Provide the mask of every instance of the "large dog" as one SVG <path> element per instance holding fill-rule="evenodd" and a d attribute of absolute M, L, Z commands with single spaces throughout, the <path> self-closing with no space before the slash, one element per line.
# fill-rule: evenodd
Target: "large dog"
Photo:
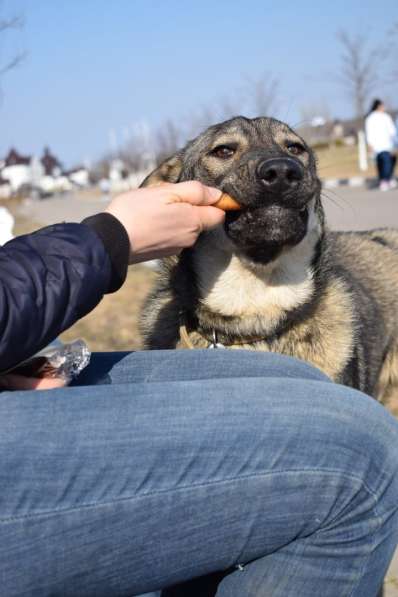
<path fill-rule="evenodd" d="M 335 381 L 357 388 L 387 403 L 392 400 L 398 380 L 398 232 L 386 229 L 355 233 L 332 232 L 325 228 L 321 196 L 321 184 L 317 176 L 315 155 L 304 140 L 285 124 L 275 119 L 238 117 L 209 128 L 146 178 L 142 186 L 168 182 L 197 180 L 225 191 L 241 204 L 243 210 L 227 213 L 224 225 L 210 232 L 202 234 L 194 247 L 183 252 L 180 257 L 164 260 L 160 277 L 143 310 L 142 329 L 145 346 L 150 349 L 183 347 L 200 348 L 217 346 L 279 352 L 306 360 L 321 369 Z"/>

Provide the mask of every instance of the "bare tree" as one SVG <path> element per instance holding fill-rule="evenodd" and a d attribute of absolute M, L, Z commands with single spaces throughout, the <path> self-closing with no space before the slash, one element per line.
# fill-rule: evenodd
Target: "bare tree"
<path fill-rule="evenodd" d="M 189 135 L 195 135 L 205 128 L 216 122 L 244 114 L 255 116 L 262 116 L 271 115 L 277 107 L 279 82 L 278 79 L 269 73 L 265 73 L 257 78 L 247 76 L 241 85 L 234 89 L 226 96 L 218 98 L 195 113 L 191 118 L 191 125 L 189 131 Z"/>
<path fill-rule="evenodd" d="M 108 155 L 109 156 L 105 156 L 95 163 L 90 170 L 90 177 L 93 183 L 98 183 L 101 179 L 105 179 L 109 177 L 110 163 L 112 158 Z"/>
<path fill-rule="evenodd" d="M 176 152 L 189 140 L 209 126 L 221 120 L 225 120 L 243 113 L 252 113 L 256 116 L 270 114 L 276 105 L 278 84 L 277 79 L 265 73 L 261 78 L 246 78 L 245 83 L 238 88 L 232 89 L 228 96 L 223 96 L 199 108 L 188 116 L 182 117 L 179 121 L 168 119 L 159 125 L 151 136 L 149 149 L 147 140 L 134 135 L 117 154 L 107 156 L 104 162 L 108 162 L 116 157 L 121 158 L 130 171 L 144 170 L 147 162 L 145 155 L 150 154 L 158 164 L 159 163 Z M 103 163 L 98 164 L 103 168 Z"/>
<path fill-rule="evenodd" d="M 26 52 L 18 52 L 11 57 L 11 58 L 0 61 L 0 76 L 4 75 L 8 71 L 20 65 L 20 64 L 26 56 Z M 3 36 L 10 30 L 21 29 L 24 25 L 24 20 L 20 17 L 13 17 L 11 18 L 0 18 L 0 35 Z"/>
<path fill-rule="evenodd" d="M 277 106 L 279 83 L 278 79 L 269 73 L 264 73 L 263 75 L 257 78 L 246 77 L 246 82 L 244 87 L 245 97 L 250 111 L 256 116 L 271 116 Z"/>
<path fill-rule="evenodd" d="M 237 90 L 227 96 L 222 97 L 217 103 L 217 120 L 221 121 L 230 119 L 241 114 L 244 110 L 244 99 L 241 94 Z"/>
<path fill-rule="evenodd" d="M 302 119 L 303 123 L 307 124 L 312 124 L 315 119 L 320 118 L 327 122 L 331 120 L 331 112 L 329 104 L 323 99 L 308 103 L 300 108 L 300 112 Z"/>
<path fill-rule="evenodd" d="M 183 143 L 183 132 L 182 127 L 177 125 L 172 119 L 168 119 L 156 129 L 154 136 L 154 151 L 156 162 L 159 163 L 176 152 L 180 148 Z"/>
<path fill-rule="evenodd" d="M 184 128 L 186 129 L 185 134 L 185 138 L 191 138 L 195 137 L 202 131 L 217 121 L 217 102 L 213 102 L 209 105 L 203 105 L 187 117 L 187 122 Z"/>
<path fill-rule="evenodd" d="M 388 38 L 390 42 L 391 55 L 393 64 L 390 79 L 390 83 L 398 83 L 398 69 L 397 65 L 398 57 L 398 22 L 396 22 L 388 33 Z"/>
<path fill-rule="evenodd" d="M 228 96 L 223 96 L 214 100 L 208 104 L 195 111 L 189 118 L 189 124 L 187 128 L 185 138 L 191 138 L 196 136 L 201 132 L 208 127 L 218 122 L 227 120 L 242 113 L 242 101 L 239 97 L 237 90 L 231 92 Z"/>
<path fill-rule="evenodd" d="M 367 40 L 364 35 L 359 35 L 353 36 L 343 30 L 336 34 L 342 50 L 340 72 L 338 75 L 338 79 L 352 101 L 356 117 L 361 118 L 365 115 L 366 108 L 369 103 L 372 92 L 382 82 L 381 71 L 381 67 L 387 55 L 387 49 L 383 46 L 374 46 L 369 49 Z"/>
<path fill-rule="evenodd" d="M 331 124 L 332 119 L 330 107 L 324 99 L 320 99 L 319 101 L 310 102 L 300 107 L 301 121 L 296 126 L 299 133 L 309 144 L 323 142 L 329 139 L 329 133 L 332 125 Z"/>

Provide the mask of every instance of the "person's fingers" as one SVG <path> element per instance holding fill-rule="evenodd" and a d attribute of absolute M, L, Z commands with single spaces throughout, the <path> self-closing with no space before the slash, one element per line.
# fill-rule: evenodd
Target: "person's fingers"
<path fill-rule="evenodd" d="M 196 212 L 201 224 L 201 230 L 209 230 L 218 226 L 224 222 L 225 216 L 225 212 L 220 209 L 214 207 L 208 206 L 203 206 L 195 210 Z"/>
<path fill-rule="evenodd" d="M 189 181 L 175 184 L 165 184 L 160 187 L 162 190 L 166 190 L 170 189 L 170 202 L 179 201 L 190 203 L 192 205 L 210 205 L 216 202 L 220 198 L 222 191 L 213 187 L 209 187 L 197 181 Z"/>
<path fill-rule="evenodd" d="M 11 390 L 23 390 L 34 389 L 32 379 L 27 377 L 14 374 L 9 374 L 3 375 L 0 379 L 0 387 Z"/>
<path fill-rule="evenodd" d="M 41 378 L 35 380 L 36 382 L 35 389 L 37 390 L 54 389 L 64 387 L 67 385 L 66 380 L 62 378 Z"/>
<path fill-rule="evenodd" d="M 66 385 L 66 381 L 61 378 L 39 378 L 29 377 L 10 373 L 0 377 L 0 387 L 7 390 L 28 390 L 51 389 L 63 387 Z"/>

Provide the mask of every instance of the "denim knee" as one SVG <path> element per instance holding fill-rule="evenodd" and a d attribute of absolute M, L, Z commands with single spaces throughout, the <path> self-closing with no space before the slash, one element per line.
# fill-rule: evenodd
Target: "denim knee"
<path fill-rule="evenodd" d="M 130 369 L 134 369 L 135 381 L 158 381 L 163 382 L 202 379 L 266 377 L 313 379 L 323 381 L 331 381 L 323 372 L 306 362 L 284 355 L 259 351 L 241 350 L 215 349 L 217 350 L 169 350 L 136 352 L 128 356 L 126 361 L 120 361 L 120 367 L 128 365 Z"/>
<path fill-rule="evenodd" d="M 389 512 L 398 508 L 398 422 L 383 406 L 373 399 L 355 390 L 336 385 L 333 388 L 342 393 L 340 408 L 342 418 L 349 417 L 353 460 L 358 462 L 361 458 L 364 465 L 362 472 L 364 486 L 373 494 L 378 503 L 378 511 Z M 339 434 L 340 430 L 336 428 L 335 432 Z M 346 429 L 341 432 L 346 433 Z"/>

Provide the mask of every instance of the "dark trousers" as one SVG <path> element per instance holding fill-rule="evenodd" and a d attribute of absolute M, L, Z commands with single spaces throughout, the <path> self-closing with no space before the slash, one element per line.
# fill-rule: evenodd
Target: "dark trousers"
<path fill-rule="evenodd" d="M 382 181 L 390 181 L 392 177 L 396 161 L 396 157 L 388 151 L 385 151 L 378 153 L 376 157 L 379 180 Z"/>

